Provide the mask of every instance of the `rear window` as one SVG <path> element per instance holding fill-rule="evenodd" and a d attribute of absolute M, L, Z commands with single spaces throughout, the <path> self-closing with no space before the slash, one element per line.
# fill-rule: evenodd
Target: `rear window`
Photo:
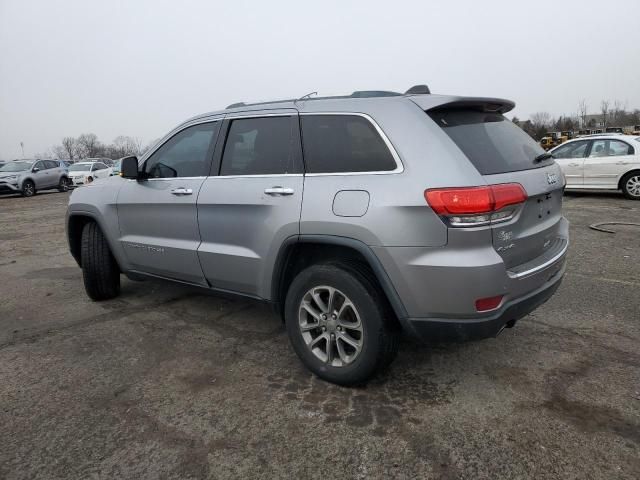
<path fill-rule="evenodd" d="M 352 115 L 302 115 L 301 120 L 304 156 L 307 173 L 332 173 L 394 171 L 397 167 L 396 162 L 386 144 L 370 121 L 360 116 Z"/>
<path fill-rule="evenodd" d="M 428 110 L 429 115 L 444 131 L 463 152 L 481 174 L 487 175 L 538 168 L 552 163 L 552 159 L 538 163 L 534 163 L 534 159 L 544 151 L 533 139 L 520 128 L 500 114 L 461 109 Z"/>

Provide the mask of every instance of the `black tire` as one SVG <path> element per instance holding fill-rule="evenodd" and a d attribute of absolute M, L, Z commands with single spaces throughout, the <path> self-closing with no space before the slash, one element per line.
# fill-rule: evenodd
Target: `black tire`
<path fill-rule="evenodd" d="M 85 225 L 82 233 L 81 246 L 81 259 L 84 285 L 86 292 L 90 298 L 96 301 L 112 299 L 118 295 L 120 290 L 120 271 L 115 259 L 111 253 L 106 239 L 96 223 L 90 222 Z"/>
<path fill-rule="evenodd" d="M 34 182 L 31 180 L 26 180 L 23 182 L 22 189 L 22 195 L 25 197 L 30 197 L 34 195 L 35 195 L 36 191 Z"/>
<path fill-rule="evenodd" d="M 58 190 L 61 192 L 67 192 L 69 189 L 69 179 L 66 177 L 61 177 L 58 186 Z"/>
<path fill-rule="evenodd" d="M 365 270 L 355 268 L 349 264 L 314 264 L 299 273 L 292 282 L 288 290 L 285 303 L 285 323 L 291 343 L 296 353 L 306 367 L 319 377 L 330 382 L 347 386 L 359 385 L 370 379 L 380 370 L 389 365 L 396 356 L 398 348 L 399 332 L 383 294 Z M 307 345 L 300 330 L 298 313 L 305 294 L 311 289 L 320 286 L 329 286 L 345 294 L 358 310 L 363 328 L 362 341 L 362 349 L 352 362 L 341 366 L 329 365 L 316 356 Z"/>
<path fill-rule="evenodd" d="M 640 181 L 640 171 L 633 171 L 628 173 L 622 178 L 621 183 L 622 191 L 626 198 L 634 200 L 640 200 L 640 192 L 637 191 L 637 186 Z M 630 188 L 629 181 L 634 178 L 634 186 L 636 186 L 633 191 Z"/>

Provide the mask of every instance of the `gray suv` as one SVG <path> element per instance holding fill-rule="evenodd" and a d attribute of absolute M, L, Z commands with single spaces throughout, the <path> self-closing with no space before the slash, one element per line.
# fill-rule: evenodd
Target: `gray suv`
<path fill-rule="evenodd" d="M 68 169 L 64 162 L 57 160 L 16 160 L 7 163 L 0 167 L 0 193 L 20 193 L 26 197 L 32 196 L 39 190 L 53 189 L 54 188 L 60 191 L 67 191 L 69 187 Z"/>
<path fill-rule="evenodd" d="M 293 349 L 309 369 L 326 380 L 345 385 L 363 383 L 395 357 L 401 332 L 426 341 L 478 339 L 495 336 L 550 298 L 562 280 L 568 243 L 568 223 L 561 213 L 564 178 L 557 164 L 528 136 L 503 116 L 515 103 L 504 99 L 430 95 L 425 85 L 403 94 L 388 92 L 357 92 L 349 96 L 290 100 L 258 104 L 234 104 L 225 110 L 197 116 L 176 127 L 141 158 L 124 157 L 120 175 L 72 192 L 68 209 L 67 231 L 71 254 L 82 268 L 86 293 L 96 301 L 118 296 L 121 273 L 133 279 L 156 277 L 270 302 L 283 317 Z"/>

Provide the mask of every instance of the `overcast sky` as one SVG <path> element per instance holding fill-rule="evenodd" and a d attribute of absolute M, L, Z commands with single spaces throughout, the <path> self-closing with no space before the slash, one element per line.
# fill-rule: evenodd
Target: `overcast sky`
<path fill-rule="evenodd" d="M 535 111 L 548 111 L 554 115 L 575 113 L 580 98 L 586 98 L 591 110 L 596 111 L 602 98 L 625 100 L 630 108 L 640 108 L 640 9 L 637 0 L 621 1 L 426 1 L 223 1 L 0 0 L 0 160 L 20 157 L 20 141 L 25 143 L 25 156 L 32 156 L 60 143 L 61 138 L 92 131 L 105 143 L 120 135 L 136 136 L 146 143 L 160 136 L 181 121 L 195 114 L 220 109 L 233 102 L 296 97 L 316 90 L 322 95 L 372 89 L 403 91 L 415 84 L 427 83 L 434 93 L 444 93 L 506 97 L 518 103 L 514 113 L 523 119 Z"/>

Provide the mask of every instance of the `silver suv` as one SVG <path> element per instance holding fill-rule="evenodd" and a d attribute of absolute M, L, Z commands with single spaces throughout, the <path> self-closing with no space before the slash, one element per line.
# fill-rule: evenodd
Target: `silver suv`
<path fill-rule="evenodd" d="M 39 190 L 43 190 L 55 188 L 61 191 L 67 191 L 69 187 L 68 169 L 64 162 L 57 160 L 16 160 L 7 163 L 0 167 L 0 193 L 20 193 L 26 197 L 32 196 Z"/>
<path fill-rule="evenodd" d="M 133 279 L 157 277 L 270 302 L 283 317 L 294 351 L 311 371 L 328 381 L 348 385 L 365 381 L 394 358 L 401 332 L 427 341 L 479 339 L 494 336 L 549 299 L 558 287 L 564 272 L 568 240 L 568 223 L 561 213 L 564 178 L 558 166 L 532 139 L 503 116 L 515 103 L 501 99 L 431 95 L 423 85 L 403 94 L 388 92 L 357 92 L 349 96 L 291 100 L 258 104 L 235 104 L 227 109 L 194 117 L 174 129 L 144 156 L 123 158 L 121 174 L 73 192 L 68 209 L 67 230 L 71 253 L 82 268 L 87 294 L 96 301 L 118 296 L 121 272 Z"/>

